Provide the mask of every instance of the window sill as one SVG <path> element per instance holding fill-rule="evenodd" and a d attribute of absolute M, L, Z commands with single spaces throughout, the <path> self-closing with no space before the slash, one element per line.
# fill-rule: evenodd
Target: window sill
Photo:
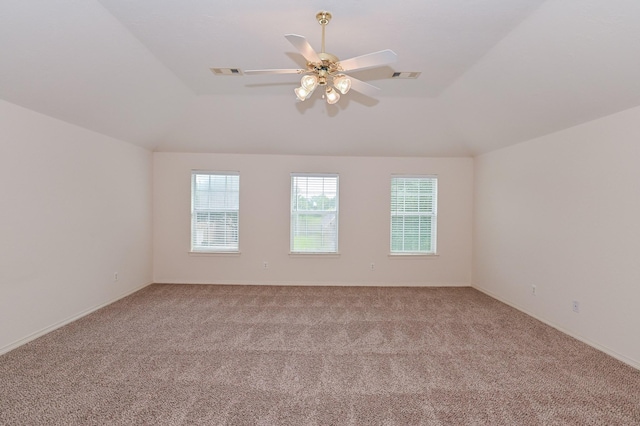
<path fill-rule="evenodd" d="M 189 251 L 188 254 L 190 256 L 199 257 L 222 256 L 240 256 L 242 252 L 238 251 Z"/>
<path fill-rule="evenodd" d="M 388 256 L 391 259 L 434 259 L 439 257 L 438 253 L 429 254 L 425 253 L 389 253 Z"/>
<path fill-rule="evenodd" d="M 337 253 L 333 253 L 313 252 L 307 252 L 309 253 L 301 252 L 290 252 L 288 257 L 299 258 L 308 258 L 312 257 L 325 258 L 339 258 L 341 254 Z"/>

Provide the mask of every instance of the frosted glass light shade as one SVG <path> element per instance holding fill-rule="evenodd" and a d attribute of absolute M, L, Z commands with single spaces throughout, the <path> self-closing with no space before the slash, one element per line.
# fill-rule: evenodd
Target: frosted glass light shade
<path fill-rule="evenodd" d="M 334 76 L 333 83 L 335 88 L 343 94 L 345 94 L 350 90 L 351 86 L 351 81 L 347 76 L 343 75 L 339 75 L 335 77 Z"/>
<path fill-rule="evenodd" d="M 326 90 L 326 99 L 328 104 L 335 104 L 340 98 L 340 97 L 339 93 L 335 91 L 332 87 L 328 87 Z"/>
<path fill-rule="evenodd" d="M 318 83 L 318 77 L 314 74 L 307 74 L 309 75 L 304 75 L 301 79 L 301 87 L 305 89 L 310 92 L 311 92 L 317 87 Z"/>
<path fill-rule="evenodd" d="M 295 89 L 294 90 L 294 91 L 298 99 L 298 100 L 303 101 L 312 93 L 312 90 L 310 91 L 304 88 L 305 87 L 300 87 Z"/>

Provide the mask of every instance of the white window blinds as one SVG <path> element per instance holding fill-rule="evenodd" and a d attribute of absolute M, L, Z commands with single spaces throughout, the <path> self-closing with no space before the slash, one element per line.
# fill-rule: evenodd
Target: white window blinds
<path fill-rule="evenodd" d="M 300 174 L 296 173 L 291 175 L 291 216 L 290 249 L 291 253 L 337 253 L 338 249 L 338 174 Z"/>
<path fill-rule="evenodd" d="M 191 250 L 197 252 L 231 252 L 238 251 L 239 221 L 239 172 L 211 172 L 193 171 L 192 176 L 192 197 Z"/>
<path fill-rule="evenodd" d="M 437 188 L 437 176 L 392 176 L 391 181 L 391 253 L 402 254 L 436 254 Z"/>

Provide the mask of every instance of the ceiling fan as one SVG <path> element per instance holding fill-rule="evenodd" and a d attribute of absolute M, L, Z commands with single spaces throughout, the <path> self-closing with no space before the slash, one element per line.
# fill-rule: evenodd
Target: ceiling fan
<path fill-rule="evenodd" d="M 397 61 L 397 55 L 391 50 L 384 50 L 340 61 L 335 55 L 325 52 L 325 29 L 332 17 L 331 13 L 324 11 L 316 13 L 316 19 L 322 27 L 322 39 L 321 52 L 317 53 L 303 36 L 292 34 L 286 34 L 285 38 L 300 52 L 307 62 L 306 69 L 280 69 L 246 70 L 245 75 L 280 74 L 304 74 L 301 80 L 301 86 L 294 90 L 298 100 L 303 101 L 309 97 L 318 86 L 322 86 L 324 90 L 323 98 L 330 104 L 335 104 L 340 98 L 340 93 L 345 94 L 351 89 L 367 95 L 374 95 L 381 89 L 343 73 L 351 71 L 362 70 L 382 66 Z"/>

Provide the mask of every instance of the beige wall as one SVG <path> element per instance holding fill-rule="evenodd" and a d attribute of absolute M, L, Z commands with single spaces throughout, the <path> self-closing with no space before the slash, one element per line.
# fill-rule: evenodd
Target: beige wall
<path fill-rule="evenodd" d="M 151 282 L 151 153 L 133 146 L 36 113 L 0 100 L 0 325 L 0 354 L 97 307 L 106 304 Z M 119 273 L 118 281 L 113 280 L 115 271 Z"/>
<path fill-rule="evenodd" d="M 469 158 L 386 158 L 362 157 L 281 156 L 214 154 L 154 153 L 154 281 L 171 283 L 289 284 L 308 285 L 321 284 L 344 285 L 388 285 L 463 286 L 470 285 L 471 263 L 473 160 Z M 240 255 L 190 255 L 190 178 L 192 169 L 205 170 L 231 170 L 240 172 Z M 319 172 L 340 173 L 339 256 L 289 255 L 289 240 L 290 176 L 291 172 Z M 439 180 L 438 256 L 430 258 L 390 258 L 389 253 L 389 219 L 390 177 L 392 173 L 421 174 L 438 174 Z M 267 270 L 262 267 L 265 261 L 270 265 Z M 373 261 L 375 268 L 372 272 L 369 266 Z"/>
<path fill-rule="evenodd" d="M 478 157 L 475 163 L 474 286 L 535 316 L 639 368 L 640 362 L 640 128 L 640 107 Z M 573 300 L 579 301 L 579 314 L 572 311 Z M 535 284 L 537 295 L 531 295 Z"/>
<path fill-rule="evenodd" d="M 152 282 L 257 284 L 434 285 L 472 285 L 640 368 L 640 308 L 640 165 L 640 107 L 476 158 L 394 158 L 152 153 L 0 100 L 0 236 L 0 353 Z M 241 171 L 240 256 L 189 255 L 190 173 L 192 169 Z M 340 256 L 289 256 L 289 174 L 293 172 L 336 172 L 340 174 Z M 394 259 L 389 256 L 389 178 L 392 173 L 439 175 L 438 257 Z M 572 300 L 580 303 L 580 313 L 572 312 Z"/>

